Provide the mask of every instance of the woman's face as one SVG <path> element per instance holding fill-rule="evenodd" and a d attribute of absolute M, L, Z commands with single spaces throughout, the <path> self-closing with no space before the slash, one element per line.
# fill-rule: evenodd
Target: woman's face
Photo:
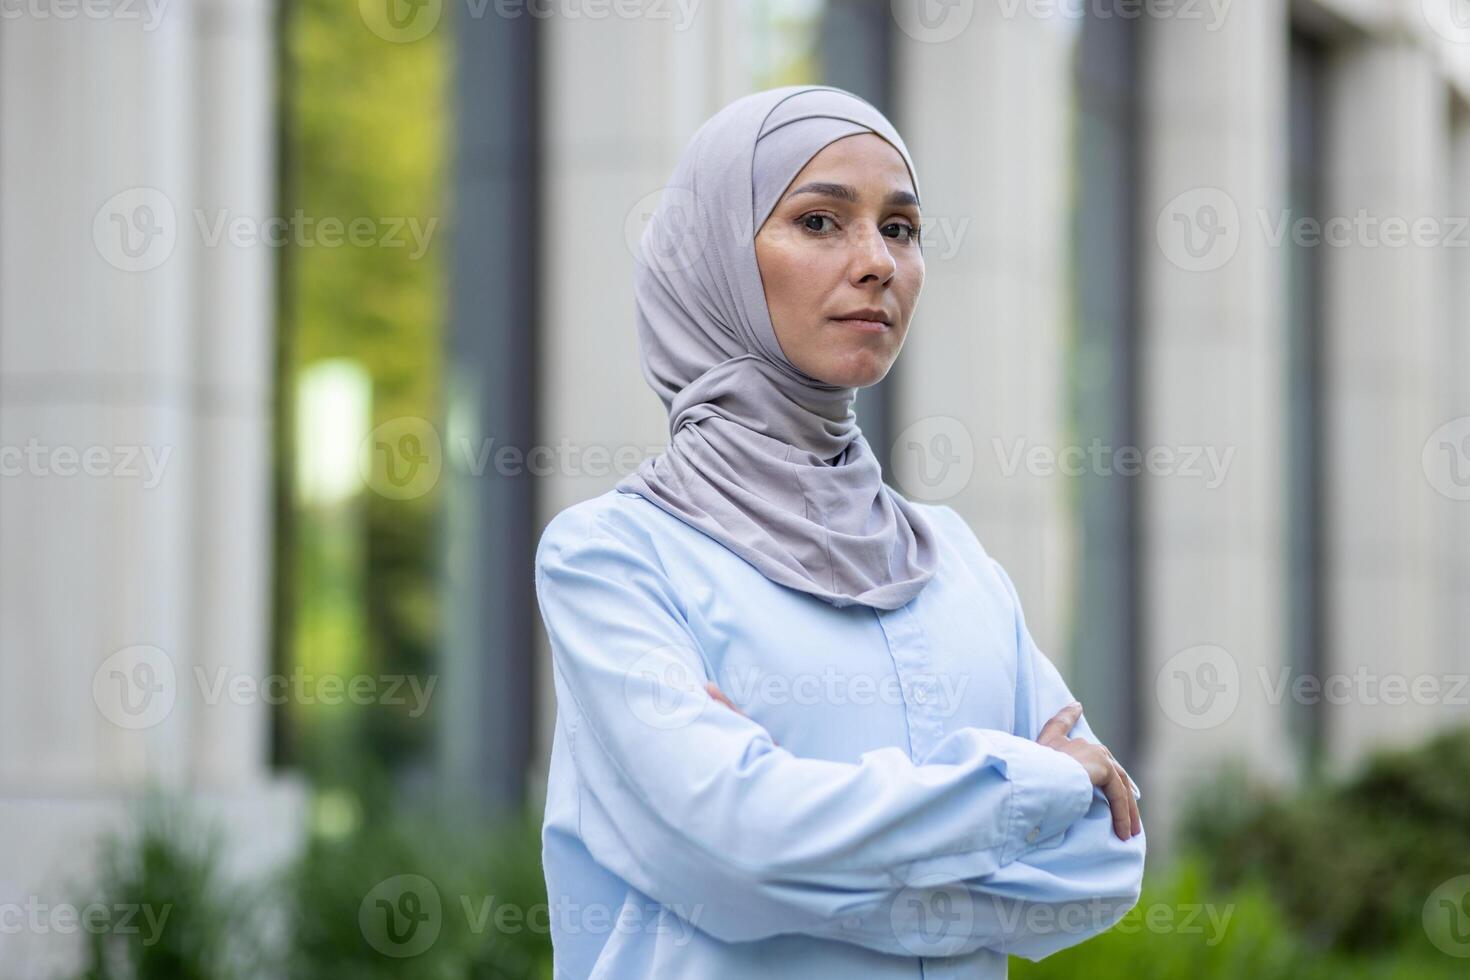
<path fill-rule="evenodd" d="M 786 358 L 804 373 L 827 383 L 847 387 L 865 387 L 883 379 L 901 349 L 924 278 L 924 263 L 919 244 L 920 217 L 908 171 L 897 149 L 877 135 L 866 133 L 835 140 L 812 158 L 793 181 L 755 237 L 756 256 L 775 333 Z"/>

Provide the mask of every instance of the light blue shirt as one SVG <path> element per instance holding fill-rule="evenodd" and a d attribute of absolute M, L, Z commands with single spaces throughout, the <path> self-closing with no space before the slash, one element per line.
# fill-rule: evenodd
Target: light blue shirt
<path fill-rule="evenodd" d="M 1055 667 L 1032 642 L 1011 580 L 952 507 L 919 504 L 940 533 L 937 574 L 914 600 L 896 610 L 836 606 L 772 582 L 725 546 L 636 495 L 612 490 L 562 511 L 546 526 L 536 551 L 536 589 L 550 641 L 557 706 L 542 842 L 557 978 L 1004 978 L 1008 953 L 1036 960 L 1107 929 L 1138 901 L 1147 837 L 1115 837 L 1109 804 L 1079 761 L 1034 741 L 1042 725 L 1073 698 Z M 715 681 L 748 718 L 713 700 L 702 687 Z M 1069 734 L 1098 742 L 1084 718 Z"/>

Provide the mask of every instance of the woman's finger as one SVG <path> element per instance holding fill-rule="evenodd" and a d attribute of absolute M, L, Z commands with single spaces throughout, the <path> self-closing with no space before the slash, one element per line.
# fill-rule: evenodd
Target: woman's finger
<path fill-rule="evenodd" d="M 705 688 L 712 698 L 725 705 L 738 714 L 748 718 L 750 717 L 737 706 L 712 682 L 706 682 Z M 772 743 L 778 746 L 781 744 L 772 735 Z"/>
<path fill-rule="evenodd" d="M 1126 786 L 1120 773 L 1114 768 L 1113 777 L 1102 787 L 1109 802 L 1113 819 L 1114 831 L 1120 840 L 1126 841 L 1131 837 L 1132 823 L 1132 814 L 1130 810 L 1131 794 Z"/>
<path fill-rule="evenodd" d="M 1116 760 L 1111 751 L 1103 747 L 1109 760 L 1118 770 L 1121 774 L 1132 795 L 1136 797 L 1141 795 L 1137 788 L 1136 784 L 1123 766 Z"/>
<path fill-rule="evenodd" d="M 1123 766 L 1120 763 L 1119 768 L 1127 782 L 1132 792 L 1135 797 L 1141 796 L 1141 792 L 1138 789 L 1136 784 Z"/>
<path fill-rule="evenodd" d="M 1129 838 L 1141 832 L 1141 817 L 1136 798 L 1134 794 L 1135 786 L 1125 770 L 1106 746 L 1101 746 L 1105 758 L 1114 775 L 1115 779 L 1120 782 L 1126 791 L 1129 829 Z"/>
<path fill-rule="evenodd" d="M 706 682 L 705 688 L 710 695 L 716 700 L 742 715 L 746 714 L 734 704 L 717 686 L 714 682 Z"/>
<path fill-rule="evenodd" d="M 1127 801 L 1129 810 L 1130 826 L 1130 837 L 1135 836 L 1142 831 L 1141 816 L 1137 800 L 1131 792 L 1132 783 L 1126 772 L 1121 765 L 1115 763 L 1115 767 L 1121 779 L 1130 790 Z"/>
<path fill-rule="evenodd" d="M 1080 718 L 1083 707 L 1079 701 L 1074 701 L 1058 712 L 1044 725 L 1038 734 L 1036 741 L 1048 745 L 1066 739 L 1068 734 Z"/>

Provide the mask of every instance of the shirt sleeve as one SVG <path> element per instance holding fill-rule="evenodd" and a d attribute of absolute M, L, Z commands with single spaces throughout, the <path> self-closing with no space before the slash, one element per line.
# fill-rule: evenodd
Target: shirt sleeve
<path fill-rule="evenodd" d="M 535 569 L 538 600 L 551 643 L 555 691 L 579 784 L 579 829 L 584 844 L 599 863 L 718 939 L 743 942 L 791 932 L 823 936 L 889 952 L 906 953 L 891 930 L 885 935 L 862 928 L 864 917 L 887 905 L 914 875 L 938 875 L 948 881 L 990 876 L 1080 819 L 1092 803 L 1092 786 L 1083 765 L 1061 753 L 1010 732 L 969 728 L 954 731 L 917 763 L 897 746 L 867 752 L 855 764 L 802 758 L 775 744 L 762 726 L 716 702 L 702 689 L 710 672 L 650 541 L 570 509 L 551 521 L 538 544 Z"/>
<path fill-rule="evenodd" d="M 985 947 L 1035 961 L 1111 928 L 1137 903 L 1142 885 L 1146 848 L 1146 832 L 1124 841 L 1114 835 L 1110 804 L 1100 788 L 1093 787 L 1091 805 L 1084 816 L 1060 834 L 1039 843 L 1032 851 L 994 871 L 953 884 L 929 882 L 912 885 L 890 911 L 886 921 L 870 916 L 864 927 L 878 931 L 891 929 L 904 947 L 940 950 L 927 955 L 956 955 Z M 1035 739 L 1042 725 L 1074 698 L 1054 664 L 1041 652 L 1028 631 L 1014 585 L 1000 564 L 993 565 L 1013 600 L 1021 666 L 1017 688 L 1017 734 Z M 1069 736 L 1099 742 L 1083 715 Z"/>

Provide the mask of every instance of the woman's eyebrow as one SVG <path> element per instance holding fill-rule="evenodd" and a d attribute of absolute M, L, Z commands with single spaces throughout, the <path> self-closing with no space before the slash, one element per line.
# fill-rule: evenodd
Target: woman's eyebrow
<path fill-rule="evenodd" d="M 804 193 L 837 198 L 854 203 L 859 199 L 855 189 L 849 185 L 824 182 L 810 182 L 789 192 L 788 197 L 794 197 Z M 912 192 L 901 190 L 895 190 L 889 194 L 884 203 L 890 206 L 899 206 L 904 205 L 917 206 L 919 202 Z"/>

